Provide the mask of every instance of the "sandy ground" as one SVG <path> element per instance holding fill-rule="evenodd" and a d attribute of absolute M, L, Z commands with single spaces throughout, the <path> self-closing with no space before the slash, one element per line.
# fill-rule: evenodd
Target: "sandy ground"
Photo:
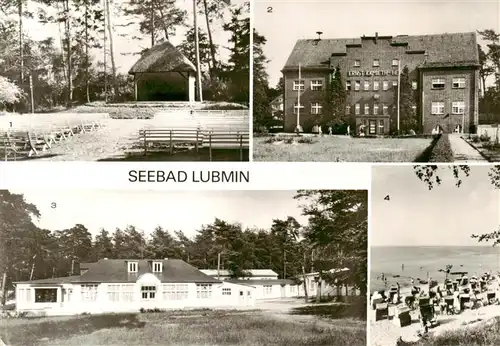
<path fill-rule="evenodd" d="M 396 345 L 396 341 L 401 337 L 403 341 L 410 342 L 419 340 L 418 333 L 422 331 L 418 311 L 411 311 L 412 324 L 405 327 L 399 327 L 391 320 L 384 320 L 375 322 L 375 310 L 370 309 L 368 314 L 370 333 L 370 346 L 389 346 Z M 437 315 L 438 326 L 428 330 L 431 335 L 439 335 L 444 332 L 477 325 L 481 323 L 484 323 L 493 318 L 500 315 L 500 305 L 491 305 L 472 310 L 466 310 L 457 315 Z M 406 296 L 410 292 L 411 288 L 401 288 L 401 295 Z M 425 285 L 419 285 L 421 289 L 427 290 Z"/>

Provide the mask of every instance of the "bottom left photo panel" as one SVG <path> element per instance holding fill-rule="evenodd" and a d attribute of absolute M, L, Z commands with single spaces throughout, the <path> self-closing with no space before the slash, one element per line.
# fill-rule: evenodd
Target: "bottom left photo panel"
<path fill-rule="evenodd" d="M 1 288 L 0 345 L 339 345 L 366 345 L 368 212 L 368 194 L 367 190 L 225 191 L 170 191 L 166 192 L 113 190 L 17 190 L 0 190 L 0 254 Z"/>

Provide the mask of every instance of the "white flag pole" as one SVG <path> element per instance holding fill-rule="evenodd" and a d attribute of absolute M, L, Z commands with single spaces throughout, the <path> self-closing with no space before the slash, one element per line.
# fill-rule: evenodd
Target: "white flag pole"
<path fill-rule="evenodd" d="M 399 135 L 400 129 L 400 90 L 401 74 L 400 61 L 398 58 L 398 72 L 397 91 L 397 132 Z"/>
<path fill-rule="evenodd" d="M 298 71 L 298 80 L 299 78 L 297 91 L 298 95 L 297 112 L 297 117 L 296 121 L 297 125 L 296 126 L 298 131 L 300 124 L 300 94 L 301 76 L 301 65 L 299 62 Z"/>

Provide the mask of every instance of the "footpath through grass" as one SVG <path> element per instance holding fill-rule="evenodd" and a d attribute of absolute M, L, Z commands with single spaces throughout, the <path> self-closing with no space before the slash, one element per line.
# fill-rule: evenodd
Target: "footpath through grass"
<path fill-rule="evenodd" d="M 3 320 L 0 324 L 0 338 L 8 345 L 179 345 L 223 345 L 266 346 L 270 345 L 297 346 L 323 345 L 336 346 L 361 346 L 366 344 L 366 326 L 363 320 L 353 326 L 352 319 L 344 324 L 341 319 L 331 323 L 319 323 L 316 318 L 311 318 L 308 322 L 295 320 L 293 315 L 286 319 L 275 318 L 271 313 L 254 311 L 250 312 L 224 311 L 179 311 L 173 312 L 134 314 L 117 314 L 29 319 L 13 319 Z"/>

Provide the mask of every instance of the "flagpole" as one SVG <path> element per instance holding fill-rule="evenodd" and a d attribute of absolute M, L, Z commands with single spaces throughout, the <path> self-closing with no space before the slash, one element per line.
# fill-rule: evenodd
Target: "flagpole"
<path fill-rule="evenodd" d="M 298 131 L 300 124 L 300 94 L 301 76 L 301 65 L 299 62 L 298 71 L 298 77 L 299 81 L 297 91 L 298 95 L 297 114 L 297 120 L 296 118 L 297 126 L 297 131 L 300 132 Z"/>
<path fill-rule="evenodd" d="M 397 91 L 397 131 L 398 135 L 400 131 L 400 82 L 401 80 L 400 75 L 401 77 L 400 59 L 398 59 L 398 72 Z"/>

